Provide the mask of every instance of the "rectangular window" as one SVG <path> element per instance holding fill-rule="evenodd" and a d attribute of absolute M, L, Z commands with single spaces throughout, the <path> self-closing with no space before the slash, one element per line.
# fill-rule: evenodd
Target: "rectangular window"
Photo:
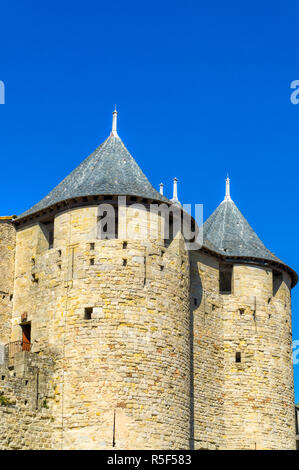
<path fill-rule="evenodd" d="M 40 224 L 41 228 L 48 243 L 48 249 L 52 249 L 54 245 L 54 218 L 51 219 L 46 221 Z"/>
<path fill-rule="evenodd" d="M 93 308 L 91 307 L 87 307 L 86 309 L 85 307 L 84 315 L 84 319 L 89 320 L 92 318 Z"/>
<path fill-rule="evenodd" d="M 220 294 L 231 294 L 232 292 L 232 282 L 233 266 L 231 265 L 220 265 L 219 270 L 219 290 Z"/>
<path fill-rule="evenodd" d="M 275 296 L 279 289 L 281 285 L 283 280 L 283 276 L 281 272 L 279 271 L 273 270 L 273 296 Z"/>
<path fill-rule="evenodd" d="M 236 352 L 236 359 L 235 357 L 236 363 L 241 363 L 241 352 Z"/>

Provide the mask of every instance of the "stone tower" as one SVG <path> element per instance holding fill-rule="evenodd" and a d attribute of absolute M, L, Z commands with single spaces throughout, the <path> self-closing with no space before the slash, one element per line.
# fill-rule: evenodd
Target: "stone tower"
<path fill-rule="evenodd" d="M 204 224 L 204 246 L 198 253 L 192 253 L 191 299 L 194 321 L 194 382 L 195 440 L 199 448 L 213 446 L 228 449 L 294 449 L 294 409 L 290 288 L 297 283 L 297 275 L 266 248 L 237 208 L 230 196 L 230 182 L 227 178 L 225 199 Z M 200 296 L 202 300 L 194 307 L 194 300 Z M 200 276 L 195 278 L 199 270 Z"/>
<path fill-rule="evenodd" d="M 0 219 L 0 278 L 3 293 L 0 308 L 0 345 L 6 343 L 1 371 L 0 393 L 4 393 L 8 407 L 0 406 L 0 448 L 109 449 L 292 449 L 295 445 L 292 362 L 291 357 L 291 314 L 290 291 L 297 281 L 297 275 L 266 248 L 231 200 L 228 179 L 225 199 L 204 224 L 202 247 L 188 251 L 182 233 L 173 229 L 173 209 L 179 206 L 176 177 L 174 181 L 174 198 L 170 200 L 154 189 L 124 145 L 117 132 L 117 111 L 113 112 L 112 132 L 107 140 L 101 145 L 40 202 L 15 219 Z M 171 229 L 165 241 L 163 234 L 169 215 Z M 152 210 L 158 204 L 171 211 Z"/>
<path fill-rule="evenodd" d="M 116 124 L 117 113 L 113 112 L 113 131 L 108 139 L 43 200 L 16 220 L 16 263 L 11 342 L 22 339 L 22 317 L 30 327 L 31 354 L 52 355 L 55 360 L 53 379 L 55 397 L 51 406 L 54 419 L 53 446 L 59 449 L 94 448 L 185 448 L 189 446 L 189 328 L 189 288 L 188 257 L 178 236 L 167 248 L 155 229 L 162 223 L 160 214 L 150 216 L 148 206 L 158 201 L 170 205 L 169 201 L 153 188 L 117 135 Z M 100 220 L 109 206 L 115 207 L 115 228 L 120 217 L 118 196 L 125 196 L 127 206 L 121 209 L 125 213 L 127 224 L 134 227 L 134 236 L 124 237 L 120 232 L 99 238 L 98 230 L 106 231 Z"/>

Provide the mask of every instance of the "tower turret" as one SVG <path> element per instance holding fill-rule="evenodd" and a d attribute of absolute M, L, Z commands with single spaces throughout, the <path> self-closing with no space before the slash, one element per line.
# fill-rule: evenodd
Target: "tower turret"
<path fill-rule="evenodd" d="M 55 387 L 56 399 L 51 405 L 55 422 L 54 448 L 81 449 L 188 448 L 190 421 L 189 393 L 190 389 L 189 350 L 189 271 L 188 258 L 181 239 L 174 239 L 166 247 L 158 229 L 164 223 L 159 213 L 149 214 L 150 204 L 162 202 L 170 206 L 171 202 L 152 186 L 117 134 L 117 111 L 113 112 L 112 135 L 41 201 L 20 216 L 16 222 L 17 234 L 15 292 L 12 341 L 18 340 L 21 334 L 20 319 L 24 311 L 28 312 L 27 323 L 31 322 L 32 351 L 47 354 L 51 352 L 56 355 Z M 114 234 L 107 230 L 107 213 L 113 220 Z"/>
<path fill-rule="evenodd" d="M 223 378 L 222 394 L 223 440 L 222 447 L 234 449 L 242 448 L 255 449 L 291 449 L 295 447 L 294 432 L 294 411 L 290 289 L 297 281 L 297 274 L 268 250 L 245 219 L 230 197 L 229 179 L 226 179 L 226 198 L 204 224 L 204 246 L 218 254 L 219 258 L 219 297 L 222 311 L 219 326 L 223 343 L 223 361 L 221 367 Z"/>

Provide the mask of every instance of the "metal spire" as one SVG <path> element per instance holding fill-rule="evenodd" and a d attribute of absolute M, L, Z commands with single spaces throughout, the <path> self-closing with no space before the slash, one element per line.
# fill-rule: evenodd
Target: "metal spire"
<path fill-rule="evenodd" d="M 115 111 L 114 109 L 113 114 L 112 129 L 111 136 L 118 137 L 117 130 L 117 117 L 118 113 L 116 109 L 116 104 L 115 106 Z"/>
<path fill-rule="evenodd" d="M 226 182 L 226 190 L 225 199 L 223 200 L 227 201 L 231 201 L 230 192 L 230 182 L 229 175 L 227 175 Z"/>
<path fill-rule="evenodd" d="M 159 191 L 162 196 L 163 194 L 163 192 L 164 184 L 162 183 L 161 182 L 159 186 L 160 190 L 161 191 Z"/>

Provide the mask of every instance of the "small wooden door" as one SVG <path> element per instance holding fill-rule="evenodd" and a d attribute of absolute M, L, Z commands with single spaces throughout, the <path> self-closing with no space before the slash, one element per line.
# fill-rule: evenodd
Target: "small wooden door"
<path fill-rule="evenodd" d="M 22 325 L 22 350 L 25 351 L 30 351 L 31 341 L 31 324 L 25 324 L 27 325 Z"/>

